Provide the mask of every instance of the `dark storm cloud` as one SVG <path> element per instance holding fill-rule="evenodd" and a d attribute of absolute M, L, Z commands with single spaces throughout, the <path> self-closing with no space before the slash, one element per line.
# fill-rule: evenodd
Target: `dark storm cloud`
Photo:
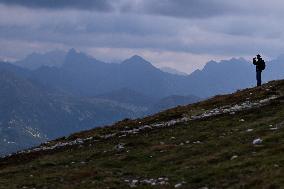
<path fill-rule="evenodd" d="M 135 11 L 141 12 L 147 14 L 152 14 L 168 16 L 176 17 L 195 18 L 204 18 L 214 16 L 223 15 L 227 13 L 232 13 L 240 11 L 237 7 L 223 0 L 151 0 L 135 1 L 129 4 L 129 0 L 122 8 L 122 11 L 128 12 Z"/>
<path fill-rule="evenodd" d="M 15 6 L 21 6 L 29 8 L 61 9 L 75 9 L 86 10 L 107 11 L 111 11 L 115 9 L 119 10 L 122 12 L 139 12 L 143 14 L 158 15 L 177 17 L 194 18 L 203 18 L 239 12 L 241 8 L 237 4 L 233 3 L 223 0 L 0 0 L 0 4 Z"/>
<path fill-rule="evenodd" d="M 209 57 L 246 56 L 260 52 L 270 55 L 278 54 L 283 52 L 284 28 L 283 18 L 284 14 L 282 8 L 284 4 L 284 0 L 274 0 L 270 2 L 263 0 L 240 0 L 236 1 L 220 0 L 0 0 L 0 57 L 16 58 L 33 51 L 45 51 L 56 48 L 75 48 L 88 50 L 93 49 L 107 49 L 104 57 L 121 57 L 120 50 L 135 52 L 148 51 L 148 55 L 162 57 L 158 54 L 154 54 L 153 51 L 168 53 L 166 57 L 172 57 L 173 64 L 180 61 L 180 54 L 193 54 L 199 57 Z M 185 65 L 188 60 L 184 58 Z M 173 61 L 175 57 L 177 61 Z"/>
<path fill-rule="evenodd" d="M 23 6 L 29 8 L 36 8 L 57 9 L 68 8 L 73 9 L 90 10 L 105 11 L 109 11 L 113 10 L 113 8 L 111 4 L 108 0 L 0 0 L 0 4 L 2 4 L 14 6 Z"/>

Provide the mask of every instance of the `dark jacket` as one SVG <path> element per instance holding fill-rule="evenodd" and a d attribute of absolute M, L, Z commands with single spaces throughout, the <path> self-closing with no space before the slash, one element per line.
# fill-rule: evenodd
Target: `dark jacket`
<path fill-rule="evenodd" d="M 257 60 L 254 58 L 253 60 L 253 64 L 256 65 L 256 71 L 263 71 L 265 68 L 265 61 L 261 58 Z"/>

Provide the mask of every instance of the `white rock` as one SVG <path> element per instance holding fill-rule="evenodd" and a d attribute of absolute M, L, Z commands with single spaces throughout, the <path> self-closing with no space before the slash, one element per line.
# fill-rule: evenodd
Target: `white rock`
<path fill-rule="evenodd" d="M 231 157 L 231 160 L 233 160 L 239 157 L 236 155 L 235 155 Z"/>
<path fill-rule="evenodd" d="M 121 150 L 125 148 L 123 144 L 119 144 L 115 146 L 116 149 Z"/>
<path fill-rule="evenodd" d="M 138 180 L 132 180 L 133 185 L 134 184 L 137 184 L 138 182 Z"/>
<path fill-rule="evenodd" d="M 248 129 L 245 131 L 250 132 L 254 131 L 252 130 L 254 129 Z"/>
<path fill-rule="evenodd" d="M 253 142 L 254 145 L 258 145 L 262 143 L 264 141 L 262 139 L 258 138 L 256 139 L 254 139 Z"/>
<path fill-rule="evenodd" d="M 276 127 L 272 127 L 274 128 L 270 128 L 270 130 L 278 130 L 278 128 Z"/>
<path fill-rule="evenodd" d="M 163 185 L 168 184 L 164 181 L 159 182 L 160 185 Z"/>
<path fill-rule="evenodd" d="M 274 164 L 274 167 L 277 168 L 280 166 L 278 164 Z"/>
<path fill-rule="evenodd" d="M 265 103 L 269 102 L 269 99 L 262 99 L 264 100 L 260 100 L 259 103 L 262 103 L 260 104 Z"/>
<path fill-rule="evenodd" d="M 196 144 L 200 144 L 202 142 L 198 141 L 196 141 L 192 143 Z"/>
<path fill-rule="evenodd" d="M 182 186 L 182 183 L 178 183 L 173 186 L 176 188 L 178 188 Z"/>
<path fill-rule="evenodd" d="M 210 189 L 207 187 L 200 187 L 202 188 L 198 188 L 201 189 Z"/>

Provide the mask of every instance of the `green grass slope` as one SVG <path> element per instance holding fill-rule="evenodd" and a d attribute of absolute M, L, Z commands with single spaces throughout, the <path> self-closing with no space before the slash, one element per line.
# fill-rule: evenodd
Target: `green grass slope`
<path fill-rule="evenodd" d="M 36 148 L 28 150 L 0 159 L 0 188 L 40 188 L 47 189 L 62 188 L 66 189 L 89 188 L 189 188 L 195 189 L 226 188 L 284 188 L 284 91 L 284 81 L 273 81 L 261 87 L 243 90 L 230 95 L 218 96 L 196 104 L 175 108 L 146 118 L 134 120 L 124 120 L 110 127 L 100 128 L 75 134 L 65 138 L 61 138 L 42 145 Z"/>

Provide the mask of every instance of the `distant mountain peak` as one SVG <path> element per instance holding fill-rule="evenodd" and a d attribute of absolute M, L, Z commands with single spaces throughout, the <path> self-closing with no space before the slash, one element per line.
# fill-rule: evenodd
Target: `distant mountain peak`
<path fill-rule="evenodd" d="M 142 60 L 145 61 L 141 56 L 137 55 L 133 55 L 130 59 L 138 60 Z"/>
<path fill-rule="evenodd" d="M 215 67 L 218 63 L 218 62 L 211 60 L 208 62 L 207 62 L 203 69 L 203 70 L 207 70 Z"/>
<path fill-rule="evenodd" d="M 139 55 L 135 55 L 131 57 L 123 62 L 124 63 L 131 63 L 134 64 L 132 63 L 141 64 L 145 64 L 152 65 L 152 64 L 140 56 Z"/>
<path fill-rule="evenodd" d="M 96 60 L 95 59 L 86 54 L 82 52 L 80 52 L 76 50 L 73 48 L 69 50 L 66 56 L 65 60 L 65 64 L 68 63 L 66 64 L 75 63 L 86 63 L 92 61 Z"/>
<path fill-rule="evenodd" d="M 71 59 L 72 63 L 74 61 L 79 61 L 84 62 L 84 61 L 88 62 L 90 61 L 94 62 L 98 62 L 98 60 L 87 54 L 83 52 L 77 51 L 77 50 L 73 48 L 69 50 L 66 56 L 66 60 L 69 60 L 70 61 Z"/>
<path fill-rule="evenodd" d="M 203 72 L 199 69 L 197 69 L 191 73 L 190 76 L 195 76 L 201 74 Z"/>
<path fill-rule="evenodd" d="M 75 50 L 77 49 L 72 48 L 68 51 L 67 55 L 80 54 L 80 53 Z"/>
<path fill-rule="evenodd" d="M 206 63 L 208 64 L 217 64 L 219 62 L 212 60 L 211 60 Z"/>
<path fill-rule="evenodd" d="M 62 65 L 65 58 L 66 52 L 61 50 L 52 50 L 54 51 L 42 52 L 34 52 L 28 55 L 23 59 L 15 62 L 13 63 L 15 64 L 28 69 L 33 70 L 40 68 L 42 66 L 59 67 Z"/>
<path fill-rule="evenodd" d="M 71 49 L 67 52 L 67 57 L 70 56 L 76 56 L 82 54 L 80 55 L 84 54 L 77 51 L 75 51 L 77 50 L 73 48 Z"/>

